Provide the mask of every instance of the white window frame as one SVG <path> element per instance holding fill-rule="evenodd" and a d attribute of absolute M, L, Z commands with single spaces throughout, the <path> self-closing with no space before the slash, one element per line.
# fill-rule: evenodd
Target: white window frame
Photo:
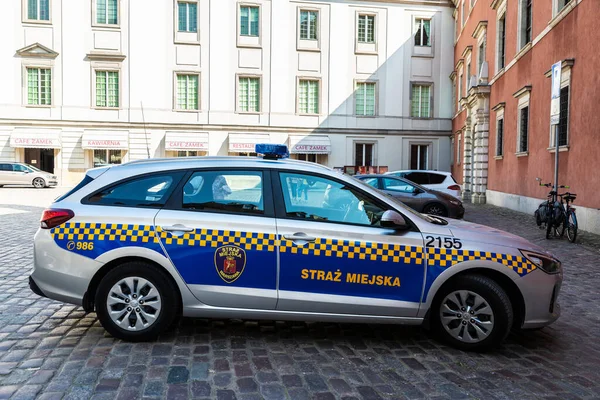
<path fill-rule="evenodd" d="M 103 65 L 92 65 L 91 88 L 91 108 L 98 110 L 117 110 L 122 109 L 123 105 L 123 98 L 122 96 L 123 86 L 121 70 L 120 66 L 110 65 L 111 64 Z M 113 107 L 105 106 L 107 107 L 97 106 L 96 91 L 96 76 L 97 72 L 118 72 L 118 85 L 119 83 L 118 92 L 118 107 Z M 108 103 L 108 91 L 107 93 L 107 105 Z M 107 80 L 107 91 L 108 89 L 108 78 Z"/>
<path fill-rule="evenodd" d="M 127 162 L 125 159 L 126 154 L 126 150 L 120 149 L 91 149 L 87 151 L 89 151 L 91 162 L 91 167 L 93 168 L 95 167 L 94 162 L 94 152 L 97 151 L 101 151 L 106 152 L 107 165 L 119 165 L 123 164 Z M 120 151 L 121 153 L 121 163 L 119 164 L 112 164 L 109 162 L 110 158 L 109 157 L 109 152 L 111 151 Z"/>
<path fill-rule="evenodd" d="M 321 9 L 314 7 L 299 6 L 297 9 L 297 50 L 310 51 L 320 51 L 321 33 L 322 28 L 321 23 Z M 313 12 L 317 13 L 316 39 L 301 39 L 301 12 Z"/>
<path fill-rule="evenodd" d="M 553 18 L 560 14 L 563 10 L 569 6 L 573 6 L 574 3 L 577 3 L 577 0 L 570 0 L 570 2 L 566 3 L 566 0 L 552 0 L 552 14 Z"/>
<path fill-rule="evenodd" d="M 518 97 L 517 118 L 517 127 L 516 156 L 528 156 L 531 145 L 530 138 L 531 140 L 531 119 L 530 96 L 530 91 L 526 91 L 525 93 Z M 520 147 L 521 137 L 521 110 L 528 107 L 528 121 L 527 134 L 528 138 L 527 143 L 527 150 L 521 151 Z M 506 132 L 506 123 L 504 126 Z"/>
<path fill-rule="evenodd" d="M 452 115 L 456 114 L 458 109 L 457 106 L 457 96 L 458 98 L 457 91 L 457 78 L 455 74 L 452 80 Z"/>
<path fill-rule="evenodd" d="M 409 142 L 409 168 L 407 169 L 418 171 L 424 171 L 433 169 L 432 154 L 433 146 L 433 142 Z M 427 148 L 426 155 L 427 153 L 425 167 L 424 169 L 419 169 L 420 159 L 420 151 L 417 152 L 417 167 L 413 169 L 412 166 L 412 146 L 416 146 L 420 147 L 423 146 Z"/>
<path fill-rule="evenodd" d="M 378 38 L 379 20 L 379 16 L 378 12 L 374 11 L 364 10 L 357 10 L 355 16 L 355 54 L 377 54 L 378 48 Z M 373 42 L 359 42 L 359 19 L 364 16 L 370 16 L 374 17 L 373 28 Z M 365 40 L 367 37 L 367 31 L 365 31 Z"/>
<path fill-rule="evenodd" d="M 263 84 L 262 75 L 258 74 L 252 74 L 240 73 L 236 75 L 236 92 L 235 103 L 236 101 L 235 109 L 237 114 L 255 115 L 259 115 L 263 113 L 263 106 L 262 102 L 263 98 Z M 259 111 L 246 111 L 240 110 L 239 101 L 240 90 L 239 86 L 240 79 L 245 78 L 255 78 L 259 79 L 258 105 Z"/>
<path fill-rule="evenodd" d="M 201 92 L 202 84 L 200 71 L 191 71 L 179 70 L 173 72 L 173 111 L 180 112 L 186 112 L 197 113 L 202 110 L 201 97 L 202 99 Z M 179 75 L 190 75 L 198 77 L 198 88 L 197 99 L 198 109 L 182 109 L 178 108 L 178 81 L 177 79 Z"/>
<path fill-rule="evenodd" d="M 433 47 L 433 18 L 429 17 L 414 16 L 413 21 L 413 29 L 415 29 L 417 25 L 417 21 L 429 21 L 430 26 L 429 41 L 430 45 L 423 45 L 423 28 L 421 31 L 421 45 L 416 45 L 414 46 L 421 47 L 429 48 Z M 413 42 L 414 44 L 415 35 L 417 34 L 418 30 L 418 29 L 413 31 Z"/>
<path fill-rule="evenodd" d="M 528 0 L 518 0 L 518 7 L 517 14 L 518 12 L 517 47 L 517 53 L 521 50 L 527 45 L 533 41 L 533 28 L 532 31 L 532 36 L 530 42 L 525 42 L 526 38 L 526 25 L 527 21 L 526 8 Z M 532 29 L 533 27 L 533 1 L 532 3 Z"/>
<path fill-rule="evenodd" d="M 466 22 L 466 1 L 464 0 L 462 0 L 461 11 L 461 32 L 464 27 Z"/>
<path fill-rule="evenodd" d="M 33 24 L 52 25 L 52 4 L 53 0 L 49 0 L 49 20 L 31 19 L 28 18 L 29 13 L 28 12 L 28 0 L 22 0 L 22 23 Z M 39 0 L 38 1 L 38 19 L 40 12 Z"/>
<path fill-rule="evenodd" d="M 360 140 L 354 140 L 352 143 L 352 152 L 353 166 L 363 166 L 357 164 L 356 149 L 356 145 L 372 145 L 372 152 L 371 156 L 372 162 L 372 166 L 378 166 L 377 153 L 377 147 L 378 141 Z M 363 160 L 365 160 L 366 151 L 366 147 L 363 147 Z"/>
<path fill-rule="evenodd" d="M 504 117 L 504 107 L 499 107 L 501 108 L 496 109 L 496 117 L 495 121 L 496 121 L 495 130 L 496 138 L 495 142 L 494 157 L 496 159 L 502 159 L 505 153 L 505 147 L 504 145 L 506 141 L 506 121 Z M 499 140 L 498 129 L 500 120 L 504 121 L 503 122 L 503 127 L 502 144 Z M 498 150 L 502 150 L 502 154 L 498 154 Z"/>
<path fill-rule="evenodd" d="M 297 89 L 296 94 L 296 113 L 299 115 L 312 116 L 316 116 L 321 115 L 322 110 L 321 105 L 322 89 L 321 78 L 317 77 L 305 76 L 298 76 L 296 85 Z M 300 110 L 300 81 L 310 81 L 317 82 L 318 92 L 318 103 L 317 105 L 318 109 L 318 113 L 313 113 L 307 112 L 305 113 Z"/>
<path fill-rule="evenodd" d="M 97 0 L 92 0 L 92 26 L 94 27 L 111 28 L 116 29 L 120 29 L 121 19 L 121 0 L 117 0 L 117 24 L 105 24 L 97 22 L 97 9 L 98 5 Z M 108 14 L 108 1 L 111 0 L 107 0 L 107 7 L 106 11 Z M 108 21 L 108 16 L 106 16 L 106 17 Z"/>
<path fill-rule="evenodd" d="M 24 60 L 22 66 L 22 106 L 29 108 L 50 108 L 54 106 L 55 102 L 55 93 L 54 60 Z M 49 105 L 32 105 L 28 104 L 28 79 L 27 70 L 32 68 L 47 69 L 51 69 L 51 101 Z"/>
<path fill-rule="evenodd" d="M 506 53 L 506 0 L 498 7 L 497 13 L 496 24 L 496 38 L 495 65 L 496 69 L 495 72 L 496 74 L 505 69 L 507 64 Z M 502 68 L 500 65 L 501 54 L 500 47 L 500 36 L 501 38 L 500 29 L 500 22 L 503 18 L 505 22 L 504 25 L 504 60 Z"/>
<path fill-rule="evenodd" d="M 457 135 L 457 150 L 456 148 L 457 153 L 456 158 L 457 156 L 457 164 L 455 165 L 461 165 L 462 159 L 461 155 L 461 151 L 462 135 L 460 131 L 459 132 Z"/>
<path fill-rule="evenodd" d="M 248 2 L 242 1 L 237 3 L 237 13 L 236 17 L 237 19 L 236 23 L 237 29 L 237 47 L 262 48 L 263 18 L 263 13 L 262 4 L 258 3 Z M 249 7 L 258 8 L 258 36 L 242 35 L 241 28 L 241 7 Z"/>
<path fill-rule="evenodd" d="M 571 81 L 571 67 L 562 67 L 561 72 L 561 84 L 560 86 L 561 90 L 566 87 L 569 87 L 568 111 L 567 126 L 567 141 L 566 145 L 559 146 L 559 151 L 563 151 L 568 149 L 570 145 L 570 130 L 571 108 L 572 95 L 571 88 L 572 90 Z M 550 130 L 549 145 L 548 150 L 555 150 L 555 139 L 556 125 L 551 125 Z"/>
<path fill-rule="evenodd" d="M 458 97 L 457 99 L 458 109 L 462 110 L 461 100 L 464 96 L 463 95 L 463 85 L 464 75 L 462 67 L 459 70 L 459 74 L 458 89 L 457 93 Z"/>
<path fill-rule="evenodd" d="M 357 118 L 373 118 L 378 116 L 379 96 L 379 87 L 378 80 L 364 79 L 355 79 L 354 82 L 353 100 L 354 98 L 353 107 L 353 115 Z M 356 104 L 358 85 L 362 83 L 370 83 L 375 84 L 375 98 L 374 115 L 362 115 L 356 114 Z M 365 99 L 365 106 L 366 104 L 366 97 Z"/>
<path fill-rule="evenodd" d="M 433 119 L 433 114 L 434 106 L 433 108 L 434 94 L 433 96 L 434 90 L 434 86 L 433 82 L 420 82 L 414 81 L 416 82 L 411 82 L 410 87 L 409 102 L 410 106 L 410 110 L 409 114 L 411 119 Z M 412 116 L 412 102 L 413 100 L 412 95 L 414 86 L 428 86 L 430 91 L 429 100 L 429 116 L 425 117 L 421 116 Z M 421 108 L 419 103 L 419 105 L 419 115 Z M 418 101 L 421 102 L 421 97 Z"/>

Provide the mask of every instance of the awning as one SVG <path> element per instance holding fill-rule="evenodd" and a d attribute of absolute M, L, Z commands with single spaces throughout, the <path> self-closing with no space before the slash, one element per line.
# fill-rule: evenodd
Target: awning
<path fill-rule="evenodd" d="M 83 134 L 82 143 L 82 149 L 115 149 L 128 150 L 129 146 L 128 140 L 129 136 L 129 131 L 112 131 L 90 130 L 85 130 Z"/>
<path fill-rule="evenodd" d="M 185 132 L 167 131 L 165 139 L 165 150 L 172 151 L 186 150 L 189 151 L 208 151 L 209 148 L 208 143 L 208 132 Z"/>
<path fill-rule="evenodd" d="M 331 144 L 329 136 L 325 135 L 316 135 L 300 136 L 292 135 L 289 139 L 290 154 L 331 154 Z"/>
<path fill-rule="evenodd" d="M 255 152 L 255 145 L 263 143 L 270 143 L 270 138 L 268 134 L 241 134 L 233 133 L 229 135 L 229 152 L 236 153 L 250 153 Z"/>
<path fill-rule="evenodd" d="M 61 148 L 60 129 L 22 129 L 16 128 L 12 133 L 10 137 L 10 146 L 17 148 L 45 148 L 52 149 Z"/>

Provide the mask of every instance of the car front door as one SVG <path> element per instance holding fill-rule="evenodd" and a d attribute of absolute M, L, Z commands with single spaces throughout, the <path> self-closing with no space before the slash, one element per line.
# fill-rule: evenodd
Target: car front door
<path fill-rule="evenodd" d="M 384 203 L 350 184 L 326 176 L 280 171 L 273 177 L 276 199 L 277 227 L 280 241 L 279 248 L 280 259 L 279 298 L 277 309 L 291 311 L 415 317 L 418 310 L 422 291 L 425 267 L 422 235 L 416 230 L 397 231 L 381 227 L 379 223 L 382 215 L 389 208 Z M 293 190 L 293 181 L 302 181 L 309 188 L 302 197 Z"/>
<path fill-rule="evenodd" d="M 271 192 L 270 175 L 260 170 L 243 170 L 221 169 L 195 171 L 187 178 L 181 188 L 177 189 L 166 207 L 158 213 L 155 219 L 155 225 L 161 241 L 173 264 L 198 300 L 210 306 L 261 309 L 275 309 L 277 298 L 277 262 L 276 229 Z"/>
<path fill-rule="evenodd" d="M 18 164 L 13 164 L 13 180 L 15 184 L 24 185 L 31 185 L 33 178 L 31 178 L 30 173 L 31 171 L 26 167 L 22 165 Z"/>
<path fill-rule="evenodd" d="M 423 207 L 422 196 L 423 192 L 409 183 L 401 180 L 389 178 L 381 178 L 381 189 L 385 192 L 391 195 L 401 201 L 408 206 L 420 212 L 421 212 Z"/>

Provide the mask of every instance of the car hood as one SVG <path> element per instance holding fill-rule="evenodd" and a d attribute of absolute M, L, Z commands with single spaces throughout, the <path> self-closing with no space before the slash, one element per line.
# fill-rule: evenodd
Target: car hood
<path fill-rule="evenodd" d="M 550 254 L 541 247 L 519 236 L 494 228 L 482 225 L 454 219 L 447 219 L 448 223 L 447 227 L 455 237 L 462 239 L 466 241 L 497 245 L 533 251 L 545 254 Z"/>

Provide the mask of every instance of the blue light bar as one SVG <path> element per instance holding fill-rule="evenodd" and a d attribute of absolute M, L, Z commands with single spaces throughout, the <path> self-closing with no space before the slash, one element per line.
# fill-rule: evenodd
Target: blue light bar
<path fill-rule="evenodd" d="M 289 153 L 288 149 L 286 145 L 268 144 L 256 144 L 255 149 L 255 153 L 262 154 L 264 159 L 269 159 L 274 160 L 284 158 L 289 158 Z"/>

